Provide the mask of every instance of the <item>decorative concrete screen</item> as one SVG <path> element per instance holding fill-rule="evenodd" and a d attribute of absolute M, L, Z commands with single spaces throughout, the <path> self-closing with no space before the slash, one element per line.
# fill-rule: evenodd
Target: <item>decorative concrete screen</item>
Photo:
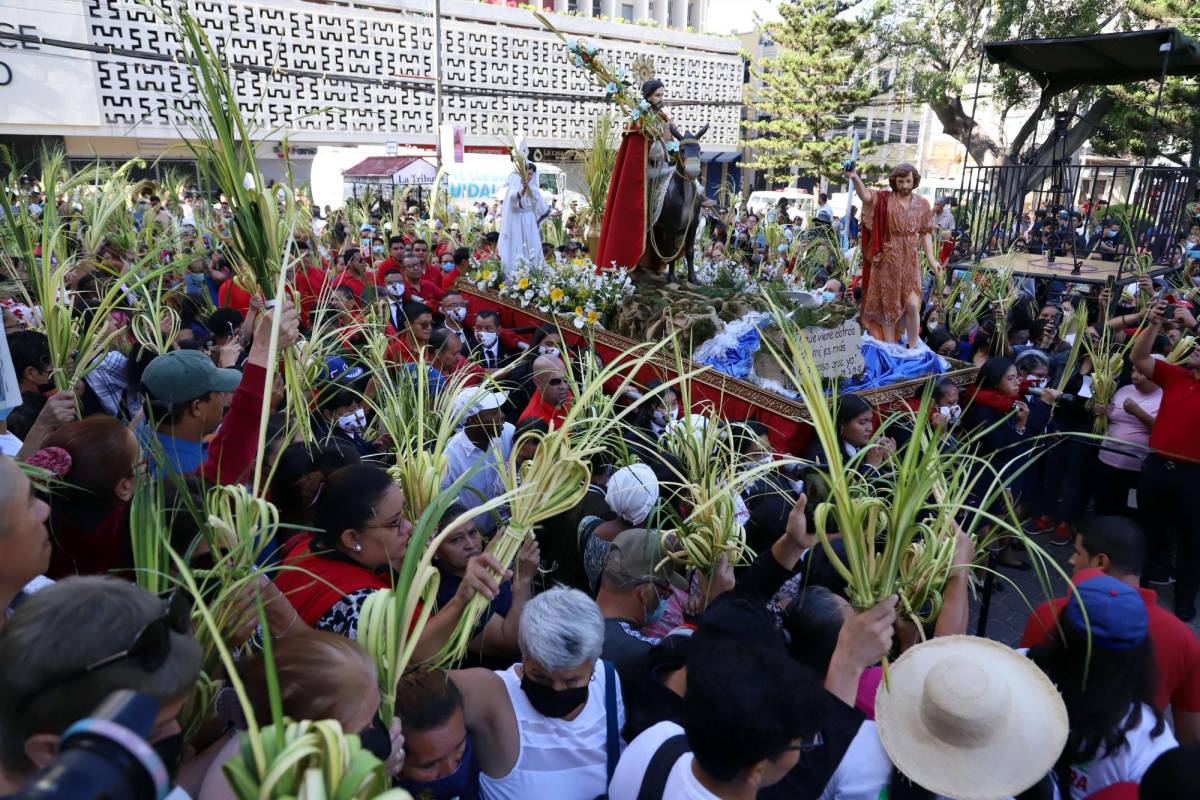
<path fill-rule="evenodd" d="M 190 0 L 189 6 L 230 61 L 261 68 L 237 72 L 244 113 L 253 114 L 264 129 L 283 127 L 299 140 L 356 143 L 389 141 L 434 142 L 432 3 L 375 0 L 370 10 L 295 0 Z M 564 50 L 552 35 L 539 29 L 527 11 L 455 0 L 445 0 L 443 6 L 443 123 L 464 125 L 470 139 L 509 129 L 527 136 L 533 146 L 577 146 L 583 144 L 602 97 L 567 60 Z M 571 35 L 595 42 L 612 64 L 632 68 L 636 56 L 649 55 L 671 98 L 727 104 L 677 106 L 668 110 L 681 129 L 711 125 L 705 144 L 731 149 L 737 142 L 743 67 L 734 41 L 673 31 L 555 15 L 556 23 Z M 98 53 L 91 57 L 96 75 L 101 127 L 107 135 L 171 136 L 188 123 L 190 78 L 182 64 Z M 134 0 L 82 0 L 90 43 L 170 56 L 182 53 L 178 40 L 164 22 Z"/>

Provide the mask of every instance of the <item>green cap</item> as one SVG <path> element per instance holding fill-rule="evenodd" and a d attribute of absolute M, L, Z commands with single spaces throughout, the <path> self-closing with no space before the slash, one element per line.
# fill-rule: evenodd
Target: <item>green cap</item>
<path fill-rule="evenodd" d="M 208 355 L 197 350 L 176 350 L 156 357 L 147 365 L 141 381 L 153 400 L 172 406 L 195 399 L 209 392 L 231 392 L 239 385 L 242 375 L 238 370 L 217 368 Z"/>
<path fill-rule="evenodd" d="M 604 577 L 623 589 L 631 589 L 646 583 L 667 584 L 688 592 L 689 584 L 686 578 L 676 572 L 667 557 L 659 532 L 642 529 L 631 529 L 619 533 L 611 542 L 603 570 Z"/>

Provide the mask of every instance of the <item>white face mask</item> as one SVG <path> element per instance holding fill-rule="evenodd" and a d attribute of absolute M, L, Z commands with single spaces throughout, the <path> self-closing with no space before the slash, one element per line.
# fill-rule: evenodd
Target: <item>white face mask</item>
<path fill-rule="evenodd" d="M 395 282 L 387 285 L 387 294 L 392 297 L 397 298 L 403 297 L 406 287 L 403 282 Z"/>
<path fill-rule="evenodd" d="M 939 323 L 935 321 L 931 321 L 927 323 L 927 329 L 931 332 L 937 330 L 939 326 Z"/>
<path fill-rule="evenodd" d="M 460 323 L 465 319 L 467 313 L 466 308 L 456 307 L 450 309 L 447 313 L 448 317 Z"/>
<path fill-rule="evenodd" d="M 364 409 L 361 408 L 352 413 L 340 416 L 337 421 L 338 427 L 344 431 L 352 433 L 359 433 L 366 429 L 367 425 L 367 421 Z"/>
<path fill-rule="evenodd" d="M 491 348 L 496 343 L 497 337 L 497 333 L 488 331 L 484 331 L 480 332 L 477 332 L 477 337 L 482 345 L 487 348 Z"/>
<path fill-rule="evenodd" d="M 961 415 L 961 407 L 956 404 L 955 405 L 945 406 L 939 408 L 940 413 L 948 418 L 951 424 L 956 423 Z"/>
<path fill-rule="evenodd" d="M 552 356 L 557 357 L 560 351 L 557 347 L 553 347 L 539 346 L 539 352 L 544 355 Z"/>

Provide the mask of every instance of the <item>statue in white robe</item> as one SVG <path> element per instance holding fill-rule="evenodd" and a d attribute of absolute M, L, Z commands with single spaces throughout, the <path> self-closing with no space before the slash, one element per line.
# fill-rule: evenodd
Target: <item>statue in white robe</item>
<path fill-rule="evenodd" d="M 543 262 L 542 245 L 539 227 L 540 221 L 551 212 L 549 206 L 537 185 L 536 167 L 530 161 L 528 172 L 529 178 L 526 183 L 515 168 L 507 180 L 500 207 L 500 236 L 498 244 L 498 252 L 505 274 L 511 273 L 521 268 L 523 262 L 530 265 Z"/>

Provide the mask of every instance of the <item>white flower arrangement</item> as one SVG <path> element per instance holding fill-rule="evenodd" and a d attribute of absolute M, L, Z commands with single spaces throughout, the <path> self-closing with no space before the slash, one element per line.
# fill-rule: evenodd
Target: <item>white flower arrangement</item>
<path fill-rule="evenodd" d="M 516 270 L 496 281 L 495 290 L 503 298 L 514 301 L 522 308 L 531 307 L 544 314 L 570 317 L 575 327 L 602 326 L 604 322 L 619 306 L 622 300 L 634 292 L 634 285 L 626 270 L 618 269 L 598 271 L 591 259 L 579 258 L 568 260 L 557 255 L 552 262 L 519 262 Z"/>

